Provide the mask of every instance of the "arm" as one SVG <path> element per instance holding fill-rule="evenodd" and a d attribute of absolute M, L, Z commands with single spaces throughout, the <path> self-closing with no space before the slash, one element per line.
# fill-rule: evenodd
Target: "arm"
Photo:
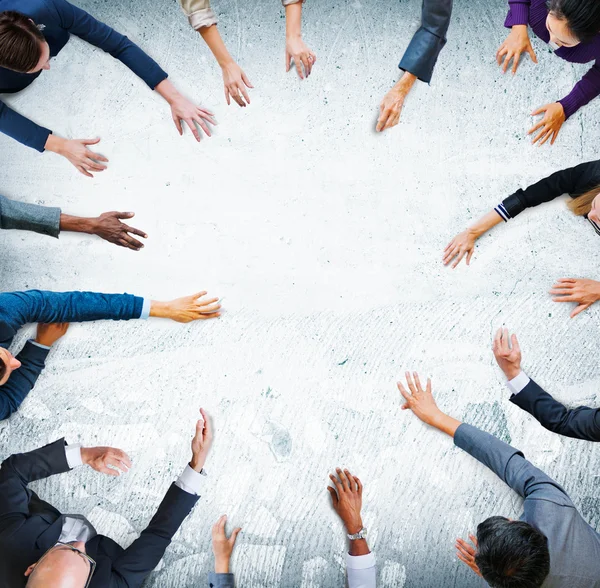
<path fill-rule="evenodd" d="M 40 152 L 44 152 L 46 143 L 52 131 L 35 123 L 11 109 L 2 102 L 0 102 L 0 131 L 19 142 Z"/>
<path fill-rule="evenodd" d="M 13 371 L 6 383 L 0 386 L 0 420 L 6 419 L 16 412 L 29 392 L 32 390 L 38 378 L 45 366 L 45 360 L 50 350 L 35 345 L 32 341 L 27 341 L 24 346 L 21 352 L 17 355 L 17 359 L 21 362 L 21 367 Z"/>
<path fill-rule="evenodd" d="M 3 229 L 15 229 L 32 231 L 51 236 L 58 237 L 60 231 L 61 209 L 54 207 L 49 207 L 26 203 L 17 202 L 0 195 L 0 227 Z"/>
<path fill-rule="evenodd" d="M 235 588 L 234 576 L 230 571 L 230 561 L 237 537 L 241 530 L 239 527 L 234 529 L 229 539 L 226 534 L 225 527 L 227 520 L 227 515 L 222 515 L 212 528 L 212 538 L 213 550 L 215 558 L 215 571 L 209 574 L 209 586 L 221 588 Z"/>
<path fill-rule="evenodd" d="M 446 43 L 446 36 L 450 23 L 452 11 L 452 0 L 423 0 L 421 26 L 416 32 L 399 64 L 399 68 L 412 74 L 424 82 L 429 83 L 439 54 Z"/>
<path fill-rule="evenodd" d="M 570 94 L 558 102 L 563 106 L 565 118 L 566 120 L 579 109 L 587 104 L 600 94 L 600 64 L 597 60 L 594 65 L 582 78 L 574 87 Z"/>
<path fill-rule="evenodd" d="M 510 401 L 536 418 L 542 426 L 551 431 L 569 437 L 592 441 L 600 441 L 600 409 L 593 409 L 585 406 L 572 409 L 568 409 L 546 392 L 535 382 L 529 379 L 523 371 L 513 379 L 508 381 L 508 386 L 512 393 Z"/>
<path fill-rule="evenodd" d="M 56 17 L 62 28 L 91 44 L 101 49 L 120 61 L 139 77 L 153 90 L 167 75 L 156 62 L 125 36 L 117 32 L 105 24 L 99 21 L 83 10 L 64 0 L 50 0 L 56 11 Z"/>
<path fill-rule="evenodd" d="M 316 61 L 316 55 L 303 41 L 301 32 L 302 14 L 302 0 L 282 0 L 285 7 L 286 21 L 286 72 L 290 72 L 292 59 L 294 62 L 298 76 L 302 79 L 309 76 Z"/>

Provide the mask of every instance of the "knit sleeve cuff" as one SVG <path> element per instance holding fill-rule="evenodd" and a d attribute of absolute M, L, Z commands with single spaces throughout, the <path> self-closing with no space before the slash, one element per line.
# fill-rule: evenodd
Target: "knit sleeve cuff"
<path fill-rule="evenodd" d="M 564 98 L 558 101 L 563 107 L 565 115 L 565 120 L 575 113 L 581 106 L 580 101 L 574 89 L 571 93 Z"/>
<path fill-rule="evenodd" d="M 522 3 L 509 3 L 510 8 L 507 16 L 505 22 L 505 27 L 510 28 L 516 25 L 527 25 L 529 21 L 529 5 Z"/>

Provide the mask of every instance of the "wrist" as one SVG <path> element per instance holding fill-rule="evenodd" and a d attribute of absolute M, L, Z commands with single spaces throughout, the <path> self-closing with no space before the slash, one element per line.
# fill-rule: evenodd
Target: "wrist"
<path fill-rule="evenodd" d="M 170 314 L 169 313 L 170 308 L 169 307 L 169 302 L 154 301 L 153 299 L 150 308 L 150 316 L 160 318 L 169 318 Z"/>
<path fill-rule="evenodd" d="M 479 238 L 479 237 L 486 231 L 481 228 L 476 226 L 472 226 L 467 229 L 467 234 L 475 239 Z"/>
<path fill-rule="evenodd" d="M 199 457 L 197 458 L 193 456 L 189 464 L 192 469 L 198 473 L 202 471 L 205 461 L 205 459 Z"/>
<path fill-rule="evenodd" d="M 81 460 L 84 465 L 89 465 L 89 449 L 81 446 L 80 450 Z"/>
<path fill-rule="evenodd" d="M 50 134 L 47 139 L 44 148 L 45 150 L 57 153 L 58 154 L 62 154 L 64 144 L 65 144 L 66 140 L 60 137 Z"/>
<path fill-rule="evenodd" d="M 511 367 L 504 370 L 504 373 L 508 381 L 510 381 L 517 377 L 521 372 L 522 371 L 519 364 L 519 366 L 515 367 Z"/>
<path fill-rule="evenodd" d="M 513 25 L 511 28 L 516 34 L 528 36 L 528 25 L 524 24 L 520 24 L 518 25 Z"/>
<path fill-rule="evenodd" d="M 221 558 L 215 558 L 215 573 L 228 574 L 229 572 L 229 558 L 225 558 L 223 557 Z"/>
<path fill-rule="evenodd" d="M 358 519 L 347 523 L 344 523 L 347 534 L 352 535 L 356 534 L 362 530 L 363 528 L 363 524 L 362 519 Z"/>
<path fill-rule="evenodd" d="M 81 232 L 83 233 L 94 234 L 96 233 L 98 220 L 97 218 L 86 218 L 67 215 L 61 213 L 59 226 L 61 231 Z"/>
<path fill-rule="evenodd" d="M 156 85 L 155 90 L 171 105 L 180 95 L 168 78 L 166 78 Z"/>

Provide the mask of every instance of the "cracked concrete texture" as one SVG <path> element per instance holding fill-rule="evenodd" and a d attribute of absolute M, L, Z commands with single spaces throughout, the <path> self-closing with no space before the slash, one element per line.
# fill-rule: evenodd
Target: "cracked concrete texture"
<path fill-rule="evenodd" d="M 563 402 L 599 406 L 598 308 L 569 320 L 569 307 L 553 303 L 547 293 L 555 277 L 597 277 L 597 237 L 584 220 L 572 217 L 561 200 L 528 212 L 481 239 L 470 267 L 443 268 L 440 255 L 450 238 L 506 195 L 558 169 L 597 157 L 600 103 L 589 104 L 564 125 L 555 147 L 531 148 L 526 137 L 532 109 L 564 96 L 587 67 L 565 63 L 534 39 L 539 65 L 524 61 L 516 77 L 500 74 L 493 57 L 504 36 L 505 2 L 457 2 L 449 35 L 430 87 L 418 83 L 407 102 L 399 127 L 380 136 L 372 132 L 380 99 L 398 78 L 397 63 L 420 19 L 418 0 L 365 2 L 309 0 L 304 7 L 304 38 L 319 56 L 312 77 L 303 83 L 284 71 L 284 19 L 277 0 L 214 0 L 224 40 L 255 86 L 248 109 L 225 105 L 219 69 L 173 0 L 78 0 L 77 4 L 135 40 L 168 71 L 174 84 L 215 113 L 220 123 L 212 138 L 197 145 L 191 136 L 178 137 L 166 105 L 118 62 L 74 38 L 30 89 L 7 100 L 12 106 L 66 137 L 103 137 L 99 148 L 110 160 L 109 170 L 89 181 L 52 154 L 40 155 L 0 136 L 2 193 L 15 199 L 61 206 L 65 212 L 86 215 L 114 209 L 136 211 L 135 224 L 151 235 L 142 253 L 129 252 L 85 236 L 62 235 L 59 242 L 33 234 L 2 232 L 1 289 L 84 289 L 131 292 L 163 299 L 203 289 L 224 297 L 227 311 L 220 321 L 185 326 L 154 321 L 76 325 L 54 349 L 45 372 L 17 415 L 1 425 L 2 455 L 34 448 L 65 434 L 70 442 L 115 445 L 129 452 L 136 467 L 117 481 L 83 469 L 35 484 L 37 492 L 63 510 L 87 515 L 100 531 L 127 545 L 146 525 L 167 488 L 189 458 L 189 440 L 199 405 L 213 414 L 217 433 L 204 493 L 146 586 L 180 588 L 204 585 L 211 565 L 210 526 L 223 513 L 243 529 L 232 562 L 239 586 L 325 588 L 343 585 L 345 539 L 325 491 L 328 472 L 338 465 L 350 467 L 365 482 L 364 517 L 378 561 L 380 586 L 415 588 L 482 585 L 454 556 L 453 541 L 489 515 L 519 516 L 522 501 L 488 471 L 400 408 L 395 381 L 408 367 L 432 376 L 438 403 L 450 413 L 510 441 L 566 488 L 591 525 L 600 528 L 600 458 L 593 445 L 552 435 L 512 404 L 490 350 L 493 331 L 503 324 L 519 332 L 526 371 Z"/>

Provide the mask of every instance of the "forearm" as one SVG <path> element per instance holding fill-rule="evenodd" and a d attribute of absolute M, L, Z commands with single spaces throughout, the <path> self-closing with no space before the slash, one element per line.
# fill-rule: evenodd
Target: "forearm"
<path fill-rule="evenodd" d="M 91 234 L 95 234 L 96 223 L 97 219 L 73 216 L 65 214 L 60 214 L 60 231 L 78 232 Z"/>
<path fill-rule="evenodd" d="M 285 6 L 286 20 L 286 38 L 297 38 L 301 37 L 302 6 L 302 2 L 296 2 L 298 3 L 290 4 Z"/>
<path fill-rule="evenodd" d="M 361 556 L 370 553 L 370 550 L 367 543 L 367 539 L 360 539 L 356 540 L 350 540 L 349 553 L 352 556 Z"/>
<path fill-rule="evenodd" d="M 216 25 L 200 28 L 199 32 L 205 42 L 213 54 L 219 65 L 223 67 L 233 62 L 233 59 L 229 53 L 221 37 Z"/>
<path fill-rule="evenodd" d="M 486 214 L 473 224 L 467 229 L 475 238 L 478 238 L 490 230 L 495 226 L 503 222 L 503 218 L 501 217 L 499 213 L 494 210 Z"/>
<path fill-rule="evenodd" d="M 447 414 L 440 412 L 436 414 L 430 419 L 425 422 L 431 426 L 454 438 L 457 429 L 461 426 L 462 422 L 457 420 Z"/>
<path fill-rule="evenodd" d="M 180 97 L 180 93 L 178 91 L 170 81 L 169 79 L 165 79 L 156 86 L 155 89 L 165 100 L 165 101 L 171 105 L 176 99 Z"/>
<path fill-rule="evenodd" d="M 395 90 L 404 96 L 407 96 L 418 78 L 417 76 L 407 71 L 405 71 L 398 82 L 395 84 L 394 89 Z"/>

